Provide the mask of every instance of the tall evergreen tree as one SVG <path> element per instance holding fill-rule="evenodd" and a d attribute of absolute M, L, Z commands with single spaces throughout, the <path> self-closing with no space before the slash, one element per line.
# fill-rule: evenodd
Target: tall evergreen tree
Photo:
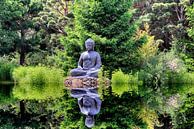
<path fill-rule="evenodd" d="M 33 17 L 37 15 L 38 11 L 41 10 L 42 6 L 41 1 L 35 0 L 3 0 L 1 1 L 0 12 L 0 36 L 1 34 L 3 38 L 4 39 L 0 41 L 0 45 L 5 47 L 7 51 L 6 53 L 2 52 L 0 53 L 4 54 L 8 53 L 12 50 L 13 51 L 17 51 L 20 55 L 20 63 L 22 66 L 25 62 L 25 59 L 26 55 L 38 42 L 36 42 L 36 35 L 33 24 L 32 19 Z"/>
<path fill-rule="evenodd" d="M 109 70 L 112 71 L 119 68 L 126 72 L 130 72 L 131 69 L 137 67 L 138 65 L 137 47 L 141 45 L 141 41 L 137 42 L 134 37 L 137 28 L 137 24 L 132 19 L 133 13 L 132 4 L 132 0 L 90 0 L 92 1 L 76 0 L 73 7 L 74 20 L 73 24 L 70 24 L 67 30 L 67 37 L 63 37 L 63 42 L 65 46 L 66 54 L 66 65 L 65 69 L 71 68 L 71 65 L 75 67 L 81 52 L 84 48 L 84 43 L 87 38 L 92 38 L 95 42 L 97 51 L 99 51 L 102 58 L 102 62 L 105 67 L 105 70 Z"/>

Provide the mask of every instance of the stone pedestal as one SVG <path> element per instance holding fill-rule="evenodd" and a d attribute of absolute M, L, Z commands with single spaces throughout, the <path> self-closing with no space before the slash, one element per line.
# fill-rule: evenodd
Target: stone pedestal
<path fill-rule="evenodd" d="M 66 81 L 64 82 L 66 87 L 70 89 L 83 88 L 97 88 L 98 86 L 98 79 L 93 77 L 90 77 L 80 76 L 78 77 L 68 77 L 64 80 Z"/>

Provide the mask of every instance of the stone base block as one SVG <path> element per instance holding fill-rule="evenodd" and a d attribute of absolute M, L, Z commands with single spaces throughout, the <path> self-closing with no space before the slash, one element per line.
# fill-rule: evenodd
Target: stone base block
<path fill-rule="evenodd" d="M 93 77 L 84 77 L 86 76 L 73 77 L 69 76 L 71 77 L 67 77 L 65 80 L 65 82 L 64 82 L 66 87 L 71 89 L 80 88 L 97 88 L 98 86 L 98 79 Z"/>

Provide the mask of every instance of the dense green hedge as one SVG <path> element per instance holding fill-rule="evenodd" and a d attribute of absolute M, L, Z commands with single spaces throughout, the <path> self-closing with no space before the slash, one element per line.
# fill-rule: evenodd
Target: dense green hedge
<path fill-rule="evenodd" d="M 56 84 L 63 83 L 63 70 L 58 69 L 54 68 L 51 68 L 43 66 L 39 66 L 31 67 L 33 66 L 23 67 L 22 66 L 15 69 L 14 68 L 13 75 L 14 81 L 19 82 L 21 85 L 21 83 L 36 84 L 34 85 L 39 84 L 37 85 L 46 84 L 54 83 Z"/>

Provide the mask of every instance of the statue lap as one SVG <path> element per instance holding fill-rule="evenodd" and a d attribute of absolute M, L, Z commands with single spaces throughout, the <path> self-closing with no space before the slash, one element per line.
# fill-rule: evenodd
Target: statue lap
<path fill-rule="evenodd" d="M 87 76 L 92 77 L 98 78 L 98 72 L 93 72 L 89 70 L 87 71 L 88 70 L 83 70 L 79 68 L 74 68 L 76 69 L 72 69 L 70 72 L 71 76 L 74 77 L 80 76 L 84 76 L 88 77 L 86 76 L 88 71 L 92 72 Z"/>

